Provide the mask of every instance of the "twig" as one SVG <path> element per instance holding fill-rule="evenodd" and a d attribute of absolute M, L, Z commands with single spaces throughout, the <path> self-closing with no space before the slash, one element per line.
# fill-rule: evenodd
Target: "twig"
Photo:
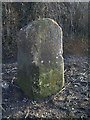
<path fill-rule="evenodd" d="M 6 112 L 4 108 L 3 108 L 1 104 L 0 107 L 4 112 Z"/>
<path fill-rule="evenodd" d="M 65 85 L 65 87 L 61 89 L 58 93 L 54 95 L 54 97 L 61 93 L 63 90 L 66 90 L 64 89 L 72 83 L 67 83 L 69 84 Z"/>
<path fill-rule="evenodd" d="M 29 115 L 29 108 L 26 115 L 25 116 L 25 120 Z"/>

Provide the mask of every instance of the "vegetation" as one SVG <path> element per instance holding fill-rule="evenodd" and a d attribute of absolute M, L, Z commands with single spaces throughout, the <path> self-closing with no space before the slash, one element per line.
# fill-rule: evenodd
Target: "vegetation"
<path fill-rule="evenodd" d="M 56 3 L 49 2 L 51 3 L 44 2 L 46 3 L 25 2 L 11 2 L 13 3 L 7 2 L 3 2 L 2 5 L 2 16 L 3 30 L 2 28 L 3 37 L 2 35 L 3 41 L 3 60 L 8 59 L 17 58 L 17 43 L 16 45 L 17 34 L 20 29 L 21 28 L 26 25 L 30 22 L 37 19 L 45 17 L 45 18 L 48 17 L 54 19 L 62 28 L 64 32 L 63 31 L 64 49 L 64 53 L 68 53 L 67 54 L 71 53 L 70 49 L 72 48 L 73 42 L 72 43 L 71 47 L 69 42 L 79 40 L 82 44 L 82 41 L 86 41 L 83 43 L 87 43 L 88 31 L 88 3 L 78 2 L 63 2 L 59 3 L 55 2 Z M 68 42 L 69 44 L 69 52 L 67 49 L 66 50 Z M 84 49 L 82 46 L 80 49 Z M 88 49 L 83 50 L 86 52 L 87 50 Z"/>

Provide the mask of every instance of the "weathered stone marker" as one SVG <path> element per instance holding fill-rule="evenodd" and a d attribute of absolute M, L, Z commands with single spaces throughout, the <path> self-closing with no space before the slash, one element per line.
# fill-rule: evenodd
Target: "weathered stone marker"
<path fill-rule="evenodd" d="M 62 55 L 62 30 L 60 26 L 53 20 L 48 18 L 44 18 L 36 21 L 34 21 L 27 26 L 20 30 L 19 34 L 18 35 L 18 76 L 17 83 L 25 93 L 26 94 L 31 98 L 36 99 L 46 97 L 50 95 L 54 94 L 60 90 L 61 90 L 64 84 L 64 63 Z"/>

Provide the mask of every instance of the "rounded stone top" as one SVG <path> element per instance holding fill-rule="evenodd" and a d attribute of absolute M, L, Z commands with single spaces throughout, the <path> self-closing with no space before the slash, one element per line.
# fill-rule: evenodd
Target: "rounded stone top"
<path fill-rule="evenodd" d="M 28 44 L 34 44 L 40 46 L 38 47 L 42 46 L 39 44 L 42 44 L 46 42 L 48 44 L 52 44 L 51 47 L 52 45 L 51 49 L 53 46 L 53 49 L 56 49 L 58 53 L 58 54 L 62 54 L 63 53 L 62 36 L 63 36 L 62 33 L 62 28 L 58 25 L 59 24 L 52 19 L 48 18 L 41 18 L 43 19 L 39 19 L 32 22 L 26 26 L 21 29 L 18 35 L 18 39 L 19 37 L 18 42 L 20 43 L 21 41 L 21 44 L 23 40 L 24 41 L 31 42 Z M 45 45 L 47 46 L 46 43 Z"/>

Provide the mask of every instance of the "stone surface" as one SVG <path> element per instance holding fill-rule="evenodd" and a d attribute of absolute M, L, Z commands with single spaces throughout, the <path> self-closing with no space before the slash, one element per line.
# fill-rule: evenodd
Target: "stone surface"
<path fill-rule="evenodd" d="M 18 35 L 18 76 L 17 83 L 21 88 L 29 97 L 34 99 L 46 97 L 50 95 L 54 94 L 60 90 L 61 90 L 64 84 L 64 64 L 62 54 L 63 53 L 62 46 L 62 30 L 60 26 L 54 21 L 53 20 L 48 18 L 44 18 L 36 21 L 34 21 L 25 27 L 21 29 Z"/>

